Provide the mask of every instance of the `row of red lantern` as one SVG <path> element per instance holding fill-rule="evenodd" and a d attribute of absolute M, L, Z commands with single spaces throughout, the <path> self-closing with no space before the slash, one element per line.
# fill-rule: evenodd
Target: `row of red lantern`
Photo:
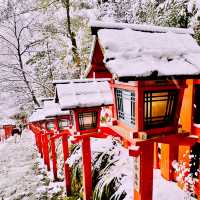
<path fill-rule="evenodd" d="M 66 187 L 67 194 L 70 194 L 71 190 L 70 177 L 70 172 L 68 164 L 66 162 L 69 156 L 68 143 L 68 139 L 70 135 L 70 133 L 67 128 L 71 126 L 71 122 L 70 115 L 66 117 L 61 119 L 47 120 L 46 121 L 30 123 L 29 128 L 31 129 L 35 136 L 36 145 L 40 154 L 44 161 L 44 163 L 47 167 L 48 172 L 49 171 L 51 170 L 50 159 L 50 155 L 51 153 L 52 163 L 52 167 L 54 176 L 54 180 L 58 179 L 57 161 L 56 148 L 55 142 L 57 138 L 62 138 L 62 143 L 64 162 L 65 163 L 64 168 L 65 175 Z M 51 152 L 48 151 L 51 150 Z"/>

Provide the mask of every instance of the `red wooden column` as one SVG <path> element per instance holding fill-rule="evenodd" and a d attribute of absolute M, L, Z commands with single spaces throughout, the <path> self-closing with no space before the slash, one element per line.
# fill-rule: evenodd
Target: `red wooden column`
<path fill-rule="evenodd" d="M 159 169 L 159 162 L 158 149 L 158 143 L 155 142 L 154 145 L 154 169 Z"/>
<path fill-rule="evenodd" d="M 41 153 L 41 158 L 43 158 L 42 144 L 42 134 L 40 130 L 39 129 L 37 134 L 38 134 L 39 150 L 40 155 Z"/>
<path fill-rule="evenodd" d="M 161 159 L 160 164 L 161 174 L 167 181 L 173 180 L 173 174 L 172 161 L 174 160 L 178 160 L 178 146 L 175 141 L 173 144 L 173 142 L 170 144 L 161 144 Z"/>
<path fill-rule="evenodd" d="M 191 132 L 192 128 L 193 109 L 193 105 L 194 87 L 194 80 L 190 79 L 188 79 L 187 82 L 186 81 L 188 87 L 184 90 L 184 94 L 182 104 L 180 116 L 180 122 L 182 126 L 182 129 L 186 131 Z"/>
<path fill-rule="evenodd" d="M 130 156 L 134 156 L 134 200 L 152 200 L 153 184 L 153 166 L 154 162 L 153 158 L 154 150 L 154 144 L 151 142 L 143 142 L 145 143 L 140 146 L 140 153 L 137 155 L 135 155 L 130 152 Z"/>
<path fill-rule="evenodd" d="M 65 177 L 66 189 L 66 193 L 68 197 L 71 193 L 71 174 L 69 165 L 66 162 L 69 156 L 68 140 L 68 135 L 66 134 L 65 136 L 65 133 L 62 137 L 63 154 L 64 156 L 64 171 Z"/>
<path fill-rule="evenodd" d="M 44 130 L 41 130 L 41 149 L 43 156 L 44 164 L 46 164 L 46 152 L 45 149 L 46 151 L 45 146 L 45 141 L 44 134 Z"/>
<path fill-rule="evenodd" d="M 54 180 L 57 180 L 58 179 L 57 174 L 57 158 L 55 146 L 55 140 L 53 137 L 51 140 L 51 144 L 52 156 L 53 168 Z"/>
<path fill-rule="evenodd" d="M 49 146 L 48 134 L 46 132 L 43 136 L 44 143 L 43 147 L 44 151 L 45 163 L 47 166 L 47 170 L 50 171 L 50 161 L 49 154 L 49 150 L 48 146 Z"/>
<path fill-rule="evenodd" d="M 45 140 L 44 133 L 43 132 L 45 131 L 41 131 L 42 147 L 43 157 L 44 164 L 46 165 L 46 153 L 45 144 Z"/>
<path fill-rule="evenodd" d="M 84 138 L 82 142 L 82 152 L 83 168 L 83 180 L 84 196 L 84 200 L 92 200 L 92 178 L 91 161 L 91 151 L 90 142 L 90 138 Z"/>

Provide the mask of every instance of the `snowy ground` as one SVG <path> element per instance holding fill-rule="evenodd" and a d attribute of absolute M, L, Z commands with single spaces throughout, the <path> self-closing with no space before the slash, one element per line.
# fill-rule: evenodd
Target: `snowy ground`
<path fill-rule="evenodd" d="M 35 161 L 34 144 L 34 140 L 33 136 L 30 132 L 24 131 L 22 138 L 15 143 L 13 137 L 9 138 L 4 144 L 0 143 L 0 199 L 9 200 L 37 200 L 37 188 L 42 184 L 40 181 L 40 177 L 36 175 L 36 171 L 34 168 L 36 162 Z"/>
<path fill-rule="evenodd" d="M 196 199 L 189 196 L 184 191 L 179 188 L 175 182 L 167 181 L 161 177 L 160 172 L 160 170 L 154 170 L 154 178 L 153 195 L 153 200 L 185 200 L 185 199 L 190 200 L 194 200 Z"/>
<path fill-rule="evenodd" d="M 43 163 L 43 161 L 40 157 L 36 149 L 34 142 L 34 137 L 31 131 L 27 130 L 23 132 L 21 139 L 17 138 L 17 144 L 13 137 L 9 138 L 5 143 L 0 143 L 0 200 L 50 200 L 51 198 L 61 194 L 63 189 L 64 182 L 53 182 L 52 172 L 47 172 Z"/>
<path fill-rule="evenodd" d="M 9 138 L 4 144 L 0 143 L 0 200 L 35 200 L 50 199 L 52 193 L 59 192 L 63 186 L 63 182 L 57 183 L 52 182 L 51 172 L 47 174 L 41 159 L 36 158 L 36 154 L 33 135 L 30 131 L 24 131 L 22 138 L 15 143 L 13 137 Z M 160 177 L 160 170 L 154 170 L 154 183 L 153 200 L 182 200 L 186 199 L 186 195 L 181 189 L 177 187 L 176 183 L 169 182 Z M 48 182 L 48 184 L 43 184 Z"/>

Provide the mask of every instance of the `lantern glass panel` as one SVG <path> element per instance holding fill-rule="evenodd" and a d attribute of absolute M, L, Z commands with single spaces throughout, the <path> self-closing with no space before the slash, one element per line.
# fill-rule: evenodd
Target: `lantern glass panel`
<path fill-rule="evenodd" d="M 194 123 L 199 124 L 200 124 L 200 85 L 198 84 L 199 85 L 195 85 L 195 92 L 194 107 Z"/>
<path fill-rule="evenodd" d="M 115 92 L 116 99 L 117 105 L 117 111 L 118 119 L 122 121 L 131 127 L 134 127 L 135 123 L 135 93 L 132 91 L 130 91 L 122 89 L 116 89 Z"/>
<path fill-rule="evenodd" d="M 63 130 L 67 129 L 68 125 L 69 127 L 68 120 L 64 119 L 60 119 L 59 122 L 59 129 Z"/>
<path fill-rule="evenodd" d="M 54 128 L 54 122 L 52 121 L 53 122 L 48 122 L 47 125 L 47 129 L 49 130 L 53 130 Z"/>
<path fill-rule="evenodd" d="M 97 120 L 98 112 L 94 111 L 96 112 L 87 112 L 79 113 L 78 116 L 79 126 L 80 130 L 85 130 L 92 129 L 97 127 Z"/>
<path fill-rule="evenodd" d="M 175 114 L 175 107 L 176 105 L 178 92 L 175 90 L 171 91 L 159 91 L 161 92 L 155 91 L 149 91 L 144 93 L 145 102 L 144 117 L 144 124 L 145 128 L 149 128 L 162 127 L 169 125 L 173 122 Z"/>

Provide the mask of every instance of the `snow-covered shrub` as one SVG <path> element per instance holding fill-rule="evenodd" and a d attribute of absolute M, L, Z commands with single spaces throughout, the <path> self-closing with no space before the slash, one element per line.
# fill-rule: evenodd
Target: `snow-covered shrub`
<path fill-rule="evenodd" d="M 185 193 L 185 199 L 191 199 L 191 196 L 195 196 L 195 188 L 198 183 L 198 178 L 199 169 L 196 171 L 191 172 L 191 166 L 195 164 L 191 162 L 190 163 L 189 165 L 185 160 L 179 162 L 175 161 L 172 162 L 172 166 L 175 170 L 178 175 L 177 177 L 177 181 L 178 181 L 180 185 L 183 189 Z M 184 155 L 184 158 L 186 158 L 186 160 L 191 160 L 195 155 L 189 153 L 191 152 L 187 151 Z"/>
<path fill-rule="evenodd" d="M 71 151 L 70 149 L 71 154 L 67 161 L 71 169 L 71 188 L 73 195 L 81 198 L 82 196 L 82 162 L 82 152 L 79 144 L 74 145 L 73 143 L 71 146 Z"/>
<path fill-rule="evenodd" d="M 62 139 L 60 138 L 56 140 L 55 141 L 56 148 L 57 162 L 58 174 L 58 178 L 63 179 L 64 179 L 64 169 L 63 171 L 64 167 L 64 161 L 63 154 L 62 143 Z"/>
<path fill-rule="evenodd" d="M 91 139 L 92 162 L 93 184 L 93 199 L 98 200 L 127 199 L 131 199 L 133 193 L 132 188 L 133 182 L 132 178 L 133 166 L 132 167 L 133 161 L 128 155 L 128 151 L 124 148 L 121 145 L 117 140 L 110 138 L 105 139 Z M 72 169 L 72 183 L 74 178 L 81 177 L 83 176 L 79 174 L 82 172 L 82 155 L 80 146 L 78 144 L 74 149 L 68 161 L 69 164 Z M 82 178 L 79 181 L 81 182 Z M 128 185 L 125 183 L 129 183 Z"/>

